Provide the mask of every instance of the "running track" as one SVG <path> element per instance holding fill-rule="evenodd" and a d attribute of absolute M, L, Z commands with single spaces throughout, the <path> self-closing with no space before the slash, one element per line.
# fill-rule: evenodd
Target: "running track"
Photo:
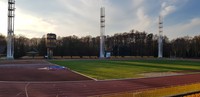
<path fill-rule="evenodd" d="M 200 74 L 192 74 L 188 75 L 180 75 L 176 76 L 160 77 L 148 78 L 136 79 L 118 80 L 98 81 L 91 80 L 87 80 L 83 77 L 86 80 L 81 80 L 81 79 L 74 81 L 56 81 L 58 80 L 52 81 L 36 81 L 0 81 L 0 97 L 83 97 L 88 96 L 105 94 L 121 92 L 132 91 L 138 91 L 155 88 L 165 87 L 177 85 L 182 85 L 196 83 L 200 82 Z M 45 63 L 40 63 L 43 64 Z"/>

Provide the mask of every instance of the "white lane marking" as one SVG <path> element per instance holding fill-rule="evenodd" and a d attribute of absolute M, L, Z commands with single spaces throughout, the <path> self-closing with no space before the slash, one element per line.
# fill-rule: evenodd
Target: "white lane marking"
<path fill-rule="evenodd" d="M 19 92 L 15 97 L 19 96 L 22 92 Z"/>
<path fill-rule="evenodd" d="M 26 97 L 29 97 L 28 93 L 28 89 L 27 88 L 30 83 L 27 83 L 25 87 L 25 89 Z"/>

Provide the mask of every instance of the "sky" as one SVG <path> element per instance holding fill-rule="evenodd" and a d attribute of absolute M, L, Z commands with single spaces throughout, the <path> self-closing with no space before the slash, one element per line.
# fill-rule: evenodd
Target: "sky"
<path fill-rule="evenodd" d="M 90 35 L 95 37 L 100 35 L 100 7 L 104 6 L 106 10 L 106 35 L 114 35 L 115 33 L 119 33 L 128 32 L 132 29 L 149 33 L 158 34 L 158 19 L 159 15 L 163 16 L 163 25 L 164 23 L 163 34 L 165 35 L 170 39 L 174 39 L 179 37 L 200 35 L 200 0 L 16 0 L 15 35 L 22 35 L 31 38 L 36 37 L 40 38 L 44 35 L 48 33 L 54 33 L 61 37 L 66 36 L 75 35 L 81 37 Z M 0 0 L 0 34 L 7 35 L 7 0 Z"/>

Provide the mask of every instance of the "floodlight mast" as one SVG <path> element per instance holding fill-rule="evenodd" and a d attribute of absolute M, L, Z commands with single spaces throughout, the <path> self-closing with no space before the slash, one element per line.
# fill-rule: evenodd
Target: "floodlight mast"
<path fill-rule="evenodd" d="M 162 58 L 163 56 L 163 18 L 160 14 L 159 19 L 159 31 L 158 44 L 158 58 Z"/>
<path fill-rule="evenodd" d="M 14 56 L 14 24 L 15 10 L 15 0 L 8 0 L 8 26 L 7 41 L 7 59 L 14 59 L 13 54 Z"/>
<path fill-rule="evenodd" d="M 104 58 L 105 56 L 105 41 L 104 37 L 105 35 L 105 9 L 106 8 L 102 7 L 100 9 L 100 58 Z"/>

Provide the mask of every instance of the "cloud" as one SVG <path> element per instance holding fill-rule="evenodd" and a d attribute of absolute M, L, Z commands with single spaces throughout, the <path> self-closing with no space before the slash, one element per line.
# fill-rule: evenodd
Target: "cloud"
<path fill-rule="evenodd" d="M 137 17 L 137 24 L 134 25 L 134 28 L 137 30 L 141 30 L 139 31 L 146 30 L 147 30 L 152 22 L 152 21 L 148 15 L 146 14 L 145 13 L 144 9 L 143 8 L 139 8 L 137 11 L 137 15 L 136 13 Z"/>
<path fill-rule="evenodd" d="M 60 32 L 65 32 L 65 35 L 73 35 L 84 36 L 88 35 L 88 33 L 93 36 L 95 36 L 99 35 L 99 31 L 100 13 L 100 7 L 99 2 L 92 0 L 81 0 L 81 3 L 80 1 L 72 0 L 65 1 L 63 0 L 59 0 L 59 3 L 62 4 L 62 5 L 66 11 L 66 14 L 59 17 L 63 20 L 58 20 L 59 22 L 59 26 L 57 27 L 63 31 Z M 63 27 L 64 26 L 66 27 Z"/>
<path fill-rule="evenodd" d="M 72 35 L 83 36 L 90 35 L 94 36 L 98 35 L 99 31 L 99 17 L 100 19 L 99 12 L 100 8 L 99 6 L 99 2 L 92 0 L 80 0 L 82 1 L 70 0 L 66 1 L 62 0 L 50 1 L 46 6 L 46 1 L 41 1 L 40 4 L 35 3 L 37 2 L 31 1 L 25 1 L 25 0 L 23 2 L 18 1 L 17 3 L 15 23 L 15 34 L 22 34 L 27 33 L 26 36 L 31 38 L 32 37 L 40 37 L 47 33 L 53 32 L 60 36 L 67 36 Z M 6 16 L 1 20 L 6 20 L 4 23 L 0 23 L 1 24 L 5 24 L 7 26 L 7 16 L 6 17 L 7 11 L 7 7 L 6 7 L 2 10 L 5 10 L 5 14 L 0 16 Z M 26 6 L 26 4 L 32 2 L 32 6 Z M 6 35 L 6 28 L 6 27 L 3 27 L 5 31 L 0 31 L 0 32 L 4 32 Z M 44 6 L 48 7 L 44 9 Z M 51 4 L 54 2 L 56 4 Z"/>
<path fill-rule="evenodd" d="M 1 1 L 0 2 L 0 34 L 7 35 L 7 9 L 6 11 L 7 7 L 6 4 L 8 3 Z"/>
<path fill-rule="evenodd" d="M 175 6 L 167 6 L 163 7 L 163 8 L 160 14 L 161 14 L 161 16 L 165 17 L 170 14 L 174 12 L 175 12 L 176 8 Z"/>
<path fill-rule="evenodd" d="M 47 4 L 45 0 L 18 0 L 16 6 L 17 6 L 16 13 L 15 30 L 15 34 L 22 34 L 28 37 L 42 37 L 44 34 L 52 32 L 57 34 L 59 36 L 67 36 L 71 35 L 84 36 L 89 35 L 96 36 L 100 35 L 100 8 L 102 4 L 102 0 L 49 0 Z M 129 31 L 129 30 L 133 29 L 141 31 L 145 31 L 156 34 L 158 33 L 158 19 L 159 13 L 166 17 L 175 12 L 179 10 L 181 4 L 188 0 L 163 0 L 158 2 L 157 0 L 146 0 L 148 1 L 140 0 L 129 0 L 125 1 L 117 0 L 103 0 L 103 4 L 106 9 L 106 35 L 112 35 L 116 33 L 120 33 Z M 0 1 L 0 9 L 1 13 L 0 18 L 0 32 L 7 33 L 7 10 L 6 1 Z M 170 24 L 176 27 L 171 26 L 167 27 L 168 25 L 166 20 L 164 29 L 169 28 L 172 30 L 166 29 L 166 34 L 172 32 L 180 32 L 178 25 L 174 25 L 174 23 Z M 175 36 L 174 33 L 170 33 L 169 37 Z M 189 29 L 192 27 L 186 26 L 183 27 Z M 190 23 L 195 24 L 194 22 L 190 21 Z"/>
<path fill-rule="evenodd" d="M 199 35 L 200 33 L 199 29 L 200 25 L 200 18 L 194 18 L 188 21 L 188 22 L 176 24 L 177 25 L 172 25 L 166 28 L 166 31 L 163 32 L 167 32 L 165 34 L 171 38 L 181 37 L 185 36 L 189 35 L 187 36 L 192 36 Z"/>
<path fill-rule="evenodd" d="M 144 2 L 144 0 L 132 0 L 134 8 L 135 7 L 136 8 L 143 4 Z"/>
<path fill-rule="evenodd" d="M 168 16 L 168 15 L 173 13 L 179 9 L 180 7 L 181 6 L 185 4 L 185 3 L 189 1 L 187 0 L 165 0 L 165 1 L 161 3 L 161 8 L 160 15 L 162 15 L 164 17 Z"/>
<path fill-rule="evenodd" d="M 53 25 L 43 20 L 39 17 L 31 15 L 28 14 L 23 11 L 25 10 L 21 10 L 21 9 L 17 7 L 15 13 L 16 14 L 15 17 L 15 30 L 14 34 L 17 35 L 23 35 L 30 38 L 35 37 L 41 37 L 48 32 L 56 31 L 55 30 Z M 0 0 L 0 7 L 1 11 L 0 20 L 1 21 L 0 26 L 0 33 L 5 34 L 3 35 L 7 35 L 7 7 L 6 2 L 1 2 Z"/>
<path fill-rule="evenodd" d="M 152 2 L 146 1 L 144 3 L 144 0 L 132 0 L 133 3 L 132 2 L 132 6 L 135 6 L 131 8 L 133 9 L 132 12 L 133 15 L 131 19 L 133 19 L 131 24 L 132 26 L 130 27 L 133 27 L 128 29 L 132 29 L 140 31 L 145 31 L 149 33 L 156 33 L 155 30 L 157 26 L 157 22 L 156 19 L 157 15 L 155 18 L 152 12 L 155 12 L 156 12 L 155 9 L 152 11 L 151 11 L 150 7 L 151 9 L 151 4 L 149 4 L 153 2 L 151 1 Z"/>
<path fill-rule="evenodd" d="M 15 23 L 16 27 L 15 25 L 15 34 L 17 35 L 22 33 L 26 35 L 25 36 L 30 38 L 35 37 L 41 37 L 46 34 L 51 32 L 55 32 L 56 31 L 55 29 L 56 25 L 54 25 L 54 20 L 50 19 L 49 18 L 47 22 L 44 18 L 37 16 L 36 16 L 33 14 L 28 14 L 24 12 L 25 11 L 19 8 L 17 8 L 16 12 Z"/>
<path fill-rule="evenodd" d="M 163 2 L 161 5 L 161 10 L 160 15 L 164 17 L 165 17 L 170 14 L 176 11 L 176 7 L 172 4 L 171 5 L 172 2 L 173 1 L 169 2 Z"/>

